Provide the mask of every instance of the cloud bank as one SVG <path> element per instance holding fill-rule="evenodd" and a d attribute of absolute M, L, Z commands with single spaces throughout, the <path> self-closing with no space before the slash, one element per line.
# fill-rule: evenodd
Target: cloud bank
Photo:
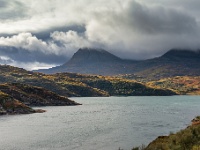
<path fill-rule="evenodd" d="M 97 0 L 93 1 L 89 0 L 79 0 L 75 1 L 71 0 L 48 0 L 36 1 L 12 0 L 8 1 L 4 0 L 0 0 L 0 21 L 0 56 L 3 58 L 9 58 L 18 66 L 23 66 L 22 64 L 34 62 L 38 68 L 39 64 L 45 66 L 52 66 L 61 64 L 65 62 L 81 47 L 86 47 L 103 48 L 123 58 L 134 59 L 146 59 L 161 55 L 171 48 L 194 49 L 200 49 L 200 44 L 198 40 L 200 36 L 199 23 L 200 19 L 198 14 L 200 13 L 198 7 L 200 2 L 193 0 L 189 1 L 185 0 L 162 0 L 164 1 L 156 0 L 112 0 L 108 1 L 104 0 Z"/>

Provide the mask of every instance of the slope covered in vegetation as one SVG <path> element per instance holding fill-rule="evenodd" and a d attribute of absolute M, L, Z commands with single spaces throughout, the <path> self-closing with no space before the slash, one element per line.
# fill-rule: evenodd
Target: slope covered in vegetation
<path fill-rule="evenodd" d="M 200 117 L 196 117 L 193 121 L 192 125 L 183 130 L 180 131 L 174 134 L 170 134 L 169 136 L 161 136 L 156 139 L 147 146 L 144 150 L 196 150 L 200 149 Z"/>
<path fill-rule="evenodd" d="M 41 87 L 37 87 L 29 85 L 17 83 L 7 83 L 5 84 L 0 84 L 0 91 L 1 91 L 9 95 L 23 103 L 24 103 L 29 106 L 62 106 L 73 105 L 77 105 L 79 104 L 67 98 L 68 97 L 61 96 L 55 93 L 45 89 Z"/>
<path fill-rule="evenodd" d="M 184 95 L 186 94 L 191 95 L 200 95 L 200 76 L 176 76 L 178 77 L 168 78 L 161 79 L 157 81 L 155 81 L 147 82 L 147 85 L 151 87 L 158 88 L 169 89 L 179 94 Z"/>
<path fill-rule="evenodd" d="M 52 91 L 60 95 L 71 97 L 72 96 L 83 96 L 87 97 L 94 96 L 104 96 L 123 95 L 127 96 L 142 95 L 175 95 L 176 93 L 169 90 L 165 90 L 158 88 L 152 88 L 145 85 L 136 81 L 118 78 L 101 76 L 95 75 L 84 75 L 72 73 L 61 73 L 49 75 L 27 71 L 26 70 L 10 66 L 0 66 L 0 83 L 21 83 L 36 86 L 42 87 Z"/>
<path fill-rule="evenodd" d="M 27 84 L 35 86 L 42 87 L 46 89 L 50 90 L 60 95 L 67 96 L 67 97 L 76 96 L 108 96 L 108 94 L 106 92 L 98 90 L 88 86 L 87 85 L 80 82 L 78 82 L 70 78 L 65 78 L 65 81 L 58 80 L 55 80 L 55 76 L 51 75 L 47 75 L 39 73 L 36 73 L 19 68 L 5 65 L 1 65 L 3 66 L 0 66 L 0 83 L 20 83 Z"/>
<path fill-rule="evenodd" d="M 177 94 L 169 90 L 165 90 L 158 88 L 151 88 L 134 80 L 130 80 L 112 77 L 107 76 L 93 75 L 86 75 L 67 73 L 61 73 L 59 74 L 58 74 L 53 75 L 57 78 L 62 78 L 63 81 L 65 77 L 66 78 L 71 78 L 78 82 L 80 82 L 92 87 L 98 89 L 105 91 L 109 93 L 109 95 L 115 95 L 136 96 L 147 96 L 155 95 L 153 96 L 166 95 L 173 95 Z"/>
<path fill-rule="evenodd" d="M 32 106 L 63 106 L 80 105 L 80 104 L 70 100 L 68 98 L 59 95 L 43 88 L 34 86 L 17 83 L 7 83 L 3 84 L 0 84 L 0 115 L 9 114 L 26 114 L 40 112 L 44 112 L 44 110 L 35 110 L 30 107 Z"/>
<path fill-rule="evenodd" d="M 7 94 L 0 91 L 0 115 L 11 114 L 26 114 L 33 113 L 37 112 L 37 111 L 29 107 L 16 99 L 15 99 Z"/>

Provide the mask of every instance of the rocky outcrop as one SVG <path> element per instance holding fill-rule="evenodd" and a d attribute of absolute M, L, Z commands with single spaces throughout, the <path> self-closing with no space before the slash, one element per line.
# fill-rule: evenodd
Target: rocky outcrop
<path fill-rule="evenodd" d="M 16 83 L 7 83 L 5 84 L 0 84 L 0 115 L 11 114 L 24 114 L 37 113 L 41 113 L 45 112 L 45 110 L 39 109 L 36 110 L 31 108 L 31 106 L 64 106 L 81 105 L 63 96 L 60 96 L 50 91 L 40 87 L 36 87 L 28 85 Z"/>
<path fill-rule="evenodd" d="M 0 103 L 0 115 L 2 115 L 6 114 L 6 111 L 2 106 Z"/>
<path fill-rule="evenodd" d="M 192 125 L 195 126 L 196 125 L 200 125 L 200 116 L 195 117 L 192 121 Z"/>
<path fill-rule="evenodd" d="M 39 110 L 35 110 L 28 106 L 17 100 L 5 93 L 1 92 L 0 93 L 0 115 L 11 114 L 26 114 L 35 113 Z"/>
<path fill-rule="evenodd" d="M 16 83 L 7 83 L 5 84 L 0 84 L 0 90 L 5 93 L 6 93 L 16 99 L 25 104 L 29 106 L 57 106 L 80 105 L 80 104 L 68 99 L 67 97 L 61 96 L 55 93 L 40 87 L 37 87 L 24 84 Z"/>

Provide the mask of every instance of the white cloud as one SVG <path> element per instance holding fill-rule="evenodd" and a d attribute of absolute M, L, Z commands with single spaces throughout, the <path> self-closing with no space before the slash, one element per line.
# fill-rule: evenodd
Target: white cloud
<path fill-rule="evenodd" d="M 67 32 L 60 32 L 56 31 L 52 33 L 51 33 L 50 37 L 54 40 L 52 41 L 58 41 L 62 43 L 66 48 L 69 47 L 73 49 L 75 48 L 77 49 L 81 47 L 90 47 L 91 45 L 90 43 L 86 38 L 84 34 L 79 35 L 77 32 L 71 30 Z"/>
<path fill-rule="evenodd" d="M 57 64 L 49 64 L 38 62 L 32 62 L 26 63 L 28 62 L 24 63 L 26 62 L 15 61 L 11 61 L 13 62 L 7 63 L 5 64 L 13 66 L 23 68 L 27 70 L 31 70 L 46 69 L 51 68 L 57 66 Z"/>
<path fill-rule="evenodd" d="M 21 33 L 17 35 L 14 35 L 10 37 L 0 37 L 0 46 L 6 46 L 20 48 L 27 50 L 31 52 L 35 51 L 39 51 L 46 54 L 55 54 L 59 55 L 63 52 L 60 52 L 61 50 L 62 49 L 55 44 L 56 43 L 43 41 L 39 39 L 35 36 L 30 33 L 26 32 L 27 33 Z"/>
<path fill-rule="evenodd" d="M 46 69 L 57 66 L 59 64 L 50 64 L 38 62 L 37 61 L 33 62 L 28 62 L 30 63 L 24 62 L 16 61 L 11 58 L 10 58 L 6 56 L 0 56 L 0 64 L 1 64 L 5 65 L 4 64 L 13 66 L 18 67 L 25 68 L 23 69 L 30 70 L 35 70 L 42 69 Z"/>
<path fill-rule="evenodd" d="M 0 56 L 0 64 L 7 64 L 15 62 L 13 61 L 15 60 L 13 60 L 10 58 L 6 56 Z"/>

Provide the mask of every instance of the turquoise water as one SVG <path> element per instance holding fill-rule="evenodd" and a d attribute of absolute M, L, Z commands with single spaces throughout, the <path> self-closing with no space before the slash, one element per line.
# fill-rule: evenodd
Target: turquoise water
<path fill-rule="evenodd" d="M 120 147 L 125 150 L 129 150 L 134 146 L 138 146 L 142 144 L 148 145 L 147 144 L 158 136 L 162 135 L 166 135 L 171 132 L 175 132 L 188 126 L 190 122 L 195 116 L 200 115 L 200 96 L 173 96 L 169 97 L 108 97 L 104 98 L 100 97 L 96 98 L 70 98 L 84 105 L 80 106 L 60 107 L 41 107 L 48 112 L 40 114 L 5 116 L 0 116 L 0 149 L 3 150 L 79 150 L 116 150 Z"/>

